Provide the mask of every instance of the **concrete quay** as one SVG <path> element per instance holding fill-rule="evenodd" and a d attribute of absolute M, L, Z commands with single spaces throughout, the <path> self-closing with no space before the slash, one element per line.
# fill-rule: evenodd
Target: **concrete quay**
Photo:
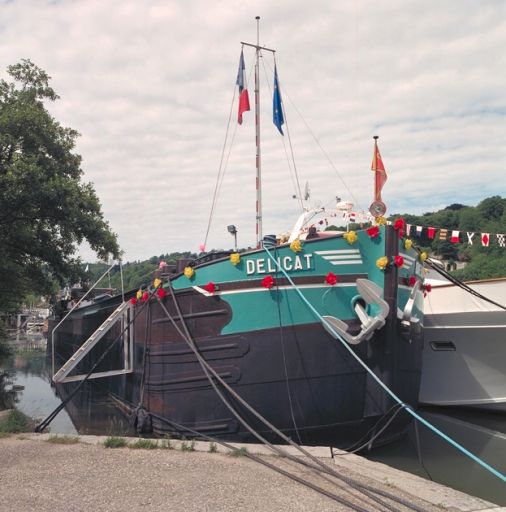
<path fill-rule="evenodd" d="M 43 512 L 82 512 L 91 510 L 101 512 L 159 511 L 218 512 L 264 512 L 306 511 L 310 512 L 345 511 L 351 509 L 331 499 L 245 457 L 231 457 L 228 450 L 217 444 L 217 453 L 209 453 L 210 442 L 195 442 L 194 451 L 181 451 L 181 441 L 171 440 L 172 449 L 108 449 L 103 446 L 106 436 L 80 436 L 78 444 L 59 444 L 47 442 L 52 434 L 21 434 L 0 439 L 0 512 L 32 511 Z M 309 452 L 347 476 L 400 497 L 426 511 L 475 512 L 505 512 L 506 508 L 355 455 L 331 458 L 329 448 L 307 447 Z M 233 445 L 237 448 L 245 446 L 249 452 L 275 464 L 278 460 L 263 445 Z M 332 491 L 349 499 L 348 489 L 337 487 Z M 309 470 L 298 469 L 298 475 L 303 477 L 309 475 Z M 126 438 L 128 442 L 135 442 L 138 438 Z M 396 504 L 396 510 L 408 510 Z M 371 503 L 370 510 L 378 510 Z M 295 449 L 283 447 L 293 453 Z"/>

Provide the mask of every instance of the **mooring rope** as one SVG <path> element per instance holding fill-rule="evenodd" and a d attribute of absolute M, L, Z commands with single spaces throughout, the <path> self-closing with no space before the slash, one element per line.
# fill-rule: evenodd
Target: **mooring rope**
<path fill-rule="evenodd" d="M 303 301 L 313 313 L 334 335 L 355 359 L 381 387 L 390 396 L 398 403 L 403 406 L 408 413 L 453 446 L 498 478 L 506 483 L 506 476 L 502 473 L 468 450 L 463 446 L 433 425 L 413 410 L 410 405 L 404 403 L 367 365 L 352 349 L 328 321 L 327 322 L 308 300 L 275 258 L 272 255 L 268 248 L 264 246 L 264 249 L 269 257 L 284 275 Z"/>
<path fill-rule="evenodd" d="M 169 282 L 169 290 L 183 330 L 178 325 L 158 296 L 156 297 L 165 314 L 179 334 L 192 350 L 201 366 L 209 382 L 224 404 L 244 427 L 263 444 L 279 455 L 317 471 L 322 471 L 340 480 L 360 492 L 368 496 L 371 492 L 385 497 L 416 511 L 423 512 L 422 509 L 392 494 L 377 489 L 340 474 L 315 457 L 303 447 L 296 443 L 273 425 L 230 387 L 218 374 L 200 354 L 186 324 L 173 289 Z M 250 426 L 233 407 L 218 388 L 214 379 L 222 385 L 235 399 L 270 429 L 290 445 L 307 457 L 312 463 L 301 460 L 269 442 Z"/>

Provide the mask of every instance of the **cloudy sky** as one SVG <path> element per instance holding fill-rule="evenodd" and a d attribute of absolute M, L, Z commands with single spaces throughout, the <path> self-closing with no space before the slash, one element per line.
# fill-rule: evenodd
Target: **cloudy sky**
<path fill-rule="evenodd" d="M 49 108 L 59 122 L 81 132 L 76 151 L 83 156 L 84 181 L 93 182 L 107 218 L 129 261 L 180 250 L 197 251 L 205 236 L 231 109 L 232 121 L 227 132 L 234 145 L 225 151 L 226 169 L 206 248 L 231 248 L 227 224 L 237 225 L 239 247 L 255 244 L 255 158 L 253 112 L 245 113 L 242 127 L 235 123 L 237 105 L 232 105 L 241 41 L 256 43 L 255 15 L 261 15 L 260 44 L 274 49 L 290 138 L 279 135 L 272 123 L 272 54 L 263 51 L 261 66 L 264 233 L 278 233 L 291 228 L 299 212 L 293 173 L 285 155 L 293 149 L 300 184 L 309 183 L 312 204 L 331 206 L 336 195 L 354 201 L 357 209 L 370 206 L 373 186 L 370 168 L 374 135 L 380 135 L 379 145 L 389 178 L 382 193 L 389 212 L 424 213 L 457 202 L 472 205 L 493 194 L 506 195 L 506 1 L 417 1 L 409 0 L 319 1 L 91 0 L 0 0 L 0 76 L 7 79 L 6 67 L 28 57 L 52 77 L 52 86 L 62 98 Z M 253 102 L 253 52 L 245 47 L 246 74 Z M 83 258 L 93 261 L 91 251 L 81 248 Z"/>

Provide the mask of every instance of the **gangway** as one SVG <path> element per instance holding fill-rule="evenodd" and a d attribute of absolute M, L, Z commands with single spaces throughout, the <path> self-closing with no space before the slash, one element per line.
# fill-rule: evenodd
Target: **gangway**
<path fill-rule="evenodd" d="M 86 378 L 92 379 L 106 377 L 131 373 L 133 369 L 133 331 L 131 323 L 131 315 L 132 307 L 131 302 L 127 301 L 121 303 L 112 313 L 65 363 L 53 376 L 54 383 L 63 383 L 83 380 Z M 122 320 L 122 327 L 127 326 L 123 335 L 124 361 L 124 367 L 119 369 L 92 373 L 88 376 L 88 374 L 82 374 L 69 376 L 69 373 L 76 368 L 79 363 L 97 344 L 118 320 Z"/>

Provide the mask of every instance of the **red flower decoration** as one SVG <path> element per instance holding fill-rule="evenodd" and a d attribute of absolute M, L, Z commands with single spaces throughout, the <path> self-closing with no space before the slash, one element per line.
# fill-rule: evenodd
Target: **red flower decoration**
<path fill-rule="evenodd" d="M 370 238 L 377 238 L 379 235 L 379 226 L 372 226 L 366 230 L 367 233 Z"/>
<path fill-rule="evenodd" d="M 325 282 L 330 285 L 332 286 L 336 284 L 338 280 L 338 278 L 334 273 L 330 272 L 329 271 L 325 278 Z"/>
<path fill-rule="evenodd" d="M 134 305 L 138 302 L 137 301 L 136 297 L 132 297 L 130 300 L 130 302 L 133 306 Z"/>
<path fill-rule="evenodd" d="M 402 267 L 404 264 L 404 259 L 402 256 L 398 255 L 394 257 L 394 265 L 398 268 Z"/>
<path fill-rule="evenodd" d="M 424 291 L 428 293 L 430 293 L 432 289 L 432 285 L 429 283 L 424 285 Z"/>
<path fill-rule="evenodd" d="M 415 285 L 417 280 L 415 276 L 413 274 L 411 277 L 410 275 L 409 282 L 409 286 L 412 287 Z"/>
<path fill-rule="evenodd" d="M 149 298 L 149 294 L 146 290 L 145 292 L 143 292 L 141 299 L 144 302 L 148 300 Z"/>
<path fill-rule="evenodd" d="M 216 289 L 216 285 L 212 282 L 210 282 L 204 286 L 203 285 L 203 289 L 212 294 L 213 293 L 214 293 Z"/>
<path fill-rule="evenodd" d="M 262 285 L 264 288 L 271 289 L 274 285 L 274 278 L 270 275 L 266 275 L 262 280 Z"/>
<path fill-rule="evenodd" d="M 401 230 L 401 228 L 404 232 L 405 228 L 405 222 L 403 218 L 400 218 L 395 221 L 393 226 L 395 230 Z"/>
<path fill-rule="evenodd" d="M 156 292 L 159 298 L 163 299 L 167 294 L 167 293 L 164 288 L 160 287 L 159 287 Z"/>

